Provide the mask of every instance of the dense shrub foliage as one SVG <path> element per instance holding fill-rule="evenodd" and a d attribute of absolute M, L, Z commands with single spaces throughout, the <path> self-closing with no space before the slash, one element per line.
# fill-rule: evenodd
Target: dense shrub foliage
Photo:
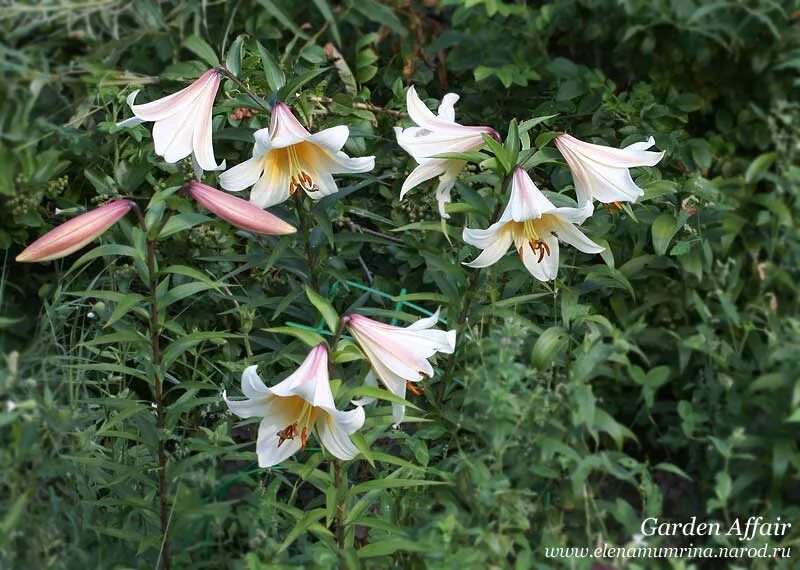
<path fill-rule="evenodd" d="M 541 4 L 495 0 L 136 1 L 14 3 L 2 12 L 0 107 L 0 245 L 3 249 L 0 402 L 0 562 L 10 568 L 155 568 L 163 545 L 159 514 L 159 440 L 168 460 L 171 565 L 196 568 L 591 568 L 600 561 L 545 559 L 545 547 L 632 543 L 644 517 L 729 521 L 754 515 L 796 522 L 799 529 L 800 319 L 798 315 L 800 136 L 798 3 L 794 1 L 558 0 Z M 241 371 L 253 363 L 270 384 L 289 374 L 320 336 L 329 339 L 327 303 L 340 315 L 356 309 L 388 323 L 407 324 L 441 307 L 443 323 L 459 332 L 456 354 L 436 356 L 436 372 L 396 430 L 387 401 L 370 407 L 357 443 L 364 453 L 340 469 L 313 439 L 295 458 L 269 470 L 257 467 L 254 423 L 232 417 L 219 393 L 238 395 Z M 187 160 L 171 166 L 154 154 L 149 127 L 116 127 L 131 113 L 124 99 L 136 88 L 145 102 L 179 89 L 219 61 L 242 80 L 223 82 L 214 113 L 214 152 L 231 166 L 251 156 L 252 132 L 269 124 L 269 115 L 245 90 L 272 104 L 281 96 L 313 131 L 342 123 L 350 126 L 349 156 L 377 156 L 373 172 L 338 177 L 340 192 L 317 202 L 287 202 L 271 210 L 303 231 L 289 237 L 256 237 L 217 220 L 175 189 L 194 175 Z M 513 253 L 481 272 L 462 266 L 479 252 L 461 241 L 462 227 L 488 227 L 508 198 L 504 170 L 516 155 L 555 205 L 574 205 L 573 178 L 551 141 L 560 131 L 616 148 L 653 137 L 666 156 L 656 167 L 633 170 L 645 196 L 621 210 L 599 204 L 583 229 L 607 251 L 592 256 L 564 247 L 557 281 L 535 281 Z M 116 197 L 149 198 L 159 191 L 175 214 L 158 243 L 166 372 L 164 426 L 154 416 L 141 261 L 114 248 L 33 267 L 12 261 L 24 245 L 74 214 Z M 398 147 L 392 127 L 409 126 L 404 93 L 412 83 L 432 109 L 447 92 L 458 92 L 457 119 L 467 125 L 492 125 L 507 143 L 484 148 L 457 181 L 447 221 L 440 220 L 431 183 L 398 200 L 401 184 L 416 163 Z M 340 409 L 358 394 L 368 367 L 350 342 L 340 352 L 334 384 Z M 101 239 L 107 249 L 141 239 L 132 216 Z M 626 561 L 628 568 L 689 568 L 690 561 Z M 744 568 L 792 568 L 790 559 L 735 562 Z M 734 537 L 698 538 L 694 543 L 737 544 Z M 771 544 L 796 546 L 797 530 Z M 682 539 L 652 539 L 651 544 L 682 544 Z"/>

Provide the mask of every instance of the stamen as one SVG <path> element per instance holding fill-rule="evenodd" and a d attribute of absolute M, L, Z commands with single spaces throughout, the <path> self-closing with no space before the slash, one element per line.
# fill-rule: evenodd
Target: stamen
<path fill-rule="evenodd" d="M 622 204 L 618 201 L 617 201 L 610 203 L 606 204 L 606 208 L 608 209 L 609 213 L 613 214 L 617 212 L 622 210 L 623 208 Z"/>
<path fill-rule="evenodd" d="M 287 440 L 294 439 L 296 432 L 297 427 L 295 423 L 293 423 L 276 433 L 279 439 L 277 447 L 279 447 Z"/>
<path fill-rule="evenodd" d="M 547 243 L 541 240 L 532 240 L 529 242 L 534 254 L 538 252 L 540 257 L 537 259 L 537 263 L 541 263 L 546 255 L 548 256 L 552 253 Z"/>
<path fill-rule="evenodd" d="M 279 439 L 277 447 L 279 447 L 287 440 L 292 440 L 299 435 L 302 449 L 306 446 L 309 434 L 309 427 L 314 418 L 314 407 L 307 402 L 305 402 L 297 420 L 276 433 Z"/>
<path fill-rule="evenodd" d="M 286 148 L 288 157 L 290 178 L 289 191 L 292 196 L 299 188 L 307 192 L 312 192 L 318 190 L 318 186 L 314 182 L 312 178 L 307 172 L 303 170 L 302 165 L 297 150 L 296 145 L 292 145 Z"/>
<path fill-rule="evenodd" d="M 406 383 L 406 387 L 408 391 L 412 393 L 415 396 L 419 396 L 423 394 L 423 390 L 414 383 L 407 381 Z"/>

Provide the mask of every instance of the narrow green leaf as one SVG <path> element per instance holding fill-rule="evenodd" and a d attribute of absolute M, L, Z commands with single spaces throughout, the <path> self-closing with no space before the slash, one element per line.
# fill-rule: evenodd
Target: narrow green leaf
<path fill-rule="evenodd" d="M 285 75 L 273 58 L 263 45 L 257 41 L 256 44 L 258 49 L 267 83 L 273 93 L 277 93 L 285 83 Z"/>
<path fill-rule="evenodd" d="M 664 255 L 668 249 L 670 242 L 676 233 L 678 229 L 675 217 L 671 214 L 667 213 L 661 213 L 654 221 L 651 227 L 652 240 L 655 252 L 659 255 Z"/>
<path fill-rule="evenodd" d="M 406 36 L 408 31 L 392 9 L 374 0 L 356 0 L 352 3 L 352 7 L 369 19 L 387 27 L 396 33 L 401 36 Z"/>
<path fill-rule="evenodd" d="M 242 48 L 244 41 L 247 37 L 247 34 L 239 34 L 233 42 L 230 47 L 226 56 L 226 68 L 238 77 L 241 73 L 242 53 Z"/>
<path fill-rule="evenodd" d="M 320 13 L 328 24 L 335 42 L 338 46 L 342 46 L 342 41 L 338 27 L 332 11 L 328 2 L 328 0 L 312 0 Z"/>
<path fill-rule="evenodd" d="M 127 314 L 131 310 L 144 300 L 144 297 L 140 294 L 134 293 L 130 293 L 123 296 L 118 302 L 114 310 L 108 320 L 103 326 L 103 328 L 109 327 Z"/>
<path fill-rule="evenodd" d="M 284 334 L 292 336 L 300 340 L 310 347 L 313 347 L 325 342 L 324 338 L 317 333 L 311 331 L 289 326 L 287 326 L 261 329 L 265 332 L 271 332 L 277 334 Z"/>
<path fill-rule="evenodd" d="M 191 35 L 183 43 L 184 47 L 199 57 L 214 68 L 220 64 L 219 59 L 213 48 L 202 38 L 197 35 Z"/>
<path fill-rule="evenodd" d="M 298 27 L 286 13 L 271 0 L 257 0 L 258 3 L 263 6 L 265 10 L 288 30 L 303 39 L 308 39 L 309 36 Z"/>
<path fill-rule="evenodd" d="M 563 328 L 558 326 L 554 326 L 547 329 L 538 337 L 534 345 L 532 353 L 532 361 L 533 365 L 540 369 L 551 365 L 555 355 L 559 353 L 566 343 L 568 339 L 567 331 Z"/>
<path fill-rule="evenodd" d="M 434 486 L 449 485 L 449 482 L 439 481 L 420 480 L 410 479 L 397 479 L 383 479 L 373 480 L 357 484 L 351 487 L 349 491 L 350 496 L 375 490 L 380 490 L 398 488 L 403 488 L 419 486 Z"/>
<path fill-rule="evenodd" d="M 777 153 L 772 152 L 762 154 L 752 161 L 747 170 L 745 176 L 745 182 L 750 183 L 757 182 L 762 176 L 772 165 L 778 157 Z"/>
<path fill-rule="evenodd" d="M 339 322 L 339 315 L 328 300 L 324 298 L 308 286 L 305 289 L 306 295 L 309 300 L 320 313 L 325 321 L 327 326 L 331 332 L 336 332 Z"/>

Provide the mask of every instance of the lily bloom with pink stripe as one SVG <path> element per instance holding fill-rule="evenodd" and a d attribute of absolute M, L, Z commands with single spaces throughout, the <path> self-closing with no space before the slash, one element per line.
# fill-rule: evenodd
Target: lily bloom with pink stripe
<path fill-rule="evenodd" d="M 135 91 L 128 96 L 127 102 L 134 114 L 132 118 L 120 122 L 118 126 L 130 126 L 144 122 L 154 122 L 152 135 L 156 154 L 163 157 L 167 163 L 174 163 L 193 154 L 196 164 L 205 171 L 220 170 L 225 168 L 224 162 L 218 166 L 215 159 L 212 142 L 212 113 L 213 105 L 221 80 L 221 73 L 215 69 L 209 69 L 189 86 L 175 93 L 149 103 L 136 105 L 134 101 L 139 91 Z"/>
<path fill-rule="evenodd" d="M 632 179 L 629 168 L 655 165 L 664 157 L 664 152 L 647 151 L 656 142 L 652 136 L 646 141 L 635 143 L 621 149 L 585 142 L 565 133 L 555 138 L 555 144 L 565 159 L 572 173 L 579 205 L 596 200 L 602 203 L 635 202 L 644 192 Z"/>
<path fill-rule="evenodd" d="M 421 319 L 406 327 L 400 327 L 386 324 L 358 314 L 353 314 L 343 317 L 344 322 L 369 361 L 373 371 L 391 393 L 405 399 L 407 387 L 413 390 L 413 384 L 421 381 L 424 376 L 432 377 L 435 372 L 428 359 L 438 352 L 449 354 L 454 352 L 456 341 L 456 330 L 445 331 L 433 328 L 437 324 L 439 317 L 439 309 L 432 316 Z M 394 424 L 400 423 L 404 418 L 405 406 L 398 404 L 393 404 Z"/>
<path fill-rule="evenodd" d="M 362 427 L 365 420 L 365 413 L 361 406 L 348 411 L 340 411 L 336 408 L 329 381 L 327 347 L 322 343 L 311 350 L 299 368 L 284 380 L 271 388 L 266 386 L 257 373 L 257 366 L 253 365 L 244 370 L 241 381 L 241 389 L 247 399 L 238 401 L 229 400 L 223 391 L 223 397 L 231 412 L 242 418 L 263 417 L 259 427 L 256 450 L 260 467 L 271 467 L 289 458 L 304 447 L 310 434 L 314 432 L 324 448 L 337 458 L 343 460 L 353 459 L 359 452 L 349 436 Z"/>
<path fill-rule="evenodd" d="M 300 191 L 317 200 L 337 192 L 338 188 L 333 175 L 371 172 L 375 164 L 374 156 L 349 158 L 342 150 L 349 137 L 349 128 L 345 125 L 334 126 L 312 134 L 300 123 L 285 103 L 279 101 L 272 110 L 269 128 L 260 129 L 253 134 L 255 142 L 251 158 L 229 169 L 220 176 L 220 184 L 225 190 L 236 192 L 252 187 L 249 200 L 263 208 L 269 207 L 283 202 Z"/>
<path fill-rule="evenodd" d="M 500 136 L 495 129 L 487 126 L 464 126 L 455 121 L 455 104 L 460 97 L 454 93 L 446 93 L 440 103 L 437 114 L 433 114 L 419 97 L 414 87 L 410 86 L 407 92 L 407 109 L 409 116 L 416 126 L 403 129 L 399 127 L 394 128 L 398 144 L 415 159 L 418 165 L 408 176 L 402 186 L 400 196 L 401 201 L 410 190 L 427 181 L 437 177 L 436 197 L 441 218 L 450 218 L 444 207 L 451 201 L 451 191 L 459 174 L 467 164 L 464 160 L 447 158 L 436 158 L 437 155 L 449 153 L 463 153 L 476 150 L 484 144 L 483 136 L 487 135 L 499 140 Z"/>
<path fill-rule="evenodd" d="M 465 265 L 475 268 L 487 267 L 499 261 L 513 244 L 526 268 L 533 277 L 543 282 L 555 280 L 559 267 L 559 240 L 573 246 L 580 251 L 591 254 L 603 252 L 604 248 L 589 239 L 576 225 L 584 222 L 593 212 L 593 206 L 589 201 L 582 207 L 556 207 L 536 186 L 523 167 L 516 167 L 513 175 L 509 202 L 499 220 L 486 229 L 476 229 L 464 228 L 462 237 L 464 241 L 483 250 L 479 256 Z"/>

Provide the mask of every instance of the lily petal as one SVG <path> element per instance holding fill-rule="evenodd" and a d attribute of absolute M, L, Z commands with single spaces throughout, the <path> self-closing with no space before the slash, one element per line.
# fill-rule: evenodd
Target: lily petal
<path fill-rule="evenodd" d="M 238 198 L 196 181 L 192 181 L 188 186 L 188 193 L 201 205 L 221 218 L 235 226 L 254 233 L 264 235 L 284 235 L 295 233 L 296 229 L 276 216 L 265 211 L 248 201 Z"/>
<path fill-rule="evenodd" d="M 350 460 L 359 454 L 358 448 L 352 442 L 349 436 L 363 426 L 365 419 L 365 414 L 362 407 L 357 407 L 349 411 L 338 411 L 321 415 L 316 424 L 317 432 L 323 447 L 340 460 Z"/>
<path fill-rule="evenodd" d="M 238 192 L 250 187 L 257 183 L 264 170 L 264 161 L 263 156 L 255 156 L 221 173 L 219 177 L 220 184 L 225 190 Z"/>
<path fill-rule="evenodd" d="M 555 138 L 556 146 L 564 157 L 572 173 L 579 202 L 583 204 L 594 199 L 604 203 L 621 202 L 634 202 L 643 194 L 643 190 L 636 185 L 629 172 L 629 168 L 641 166 L 655 166 L 663 157 L 665 153 L 647 151 L 655 142 L 651 136 L 646 142 L 636 143 L 620 149 L 585 142 L 565 133 Z"/>
<path fill-rule="evenodd" d="M 302 444 L 300 438 L 296 438 L 285 441 L 281 441 L 278 435 L 279 430 L 287 424 L 279 422 L 272 418 L 265 418 L 261 423 L 259 427 L 256 451 L 258 458 L 259 467 L 265 468 L 274 466 L 284 461 L 292 456 L 302 448 Z"/>
<path fill-rule="evenodd" d="M 526 171 L 522 167 L 518 167 L 514 170 L 511 187 L 511 195 L 507 206 L 501 218 L 502 221 L 513 220 L 519 222 L 527 220 L 540 218 L 546 213 L 556 208 L 536 186 Z"/>
<path fill-rule="evenodd" d="M 66 256 L 80 249 L 104 233 L 113 225 L 133 208 L 134 202 L 127 200 L 115 200 L 76 217 L 56 227 L 35 241 L 21 252 L 16 258 L 16 262 L 40 262 L 58 259 Z"/>

